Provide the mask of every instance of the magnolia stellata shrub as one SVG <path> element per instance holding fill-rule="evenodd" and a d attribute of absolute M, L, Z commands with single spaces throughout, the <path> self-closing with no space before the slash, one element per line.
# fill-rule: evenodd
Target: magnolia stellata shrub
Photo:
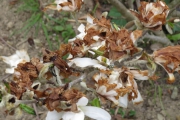
<path fill-rule="evenodd" d="M 87 21 L 86 25 L 82 24 L 77 28 L 80 33 L 74 38 L 70 39 L 67 44 L 61 44 L 59 49 L 55 51 L 51 51 L 47 49 L 42 49 L 43 55 L 42 59 L 34 58 L 29 59 L 28 55 L 24 50 L 17 51 L 14 55 L 7 57 L 1 55 L 2 60 L 11 66 L 11 68 L 6 70 L 6 73 L 13 73 L 13 80 L 5 84 L 7 85 L 0 85 L 0 93 L 2 97 L 0 105 L 1 108 L 5 108 L 6 112 L 15 111 L 15 115 L 18 120 L 22 115 L 22 110 L 18 106 L 26 101 L 35 101 L 36 103 L 40 103 L 46 106 L 49 111 L 46 116 L 46 120 L 57 120 L 61 119 L 66 120 L 84 120 L 85 116 L 99 120 L 111 120 L 111 115 L 106 110 L 98 107 L 88 106 L 88 95 L 85 94 L 84 90 L 75 88 L 74 85 L 78 83 L 88 92 L 93 93 L 95 97 L 99 98 L 100 102 L 110 102 L 116 106 L 127 108 L 128 106 L 128 102 L 132 102 L 136 104 L 143 102 L 137 83 L 138 80 L 147 80 L 151 78 L 156 78 L 155 73 L 158 64 L 162 66 L 169 75 L 168 82 L 173 83 L 175 79 L 174 74 L 173 76 L 174 71 L 179 71 L 180 60 L 179 55 L 180 46 L 171 46 L 163 48 L 153 52 L 152 54 L 148 54 L 141 48 L 136 45 L 138 38 L 142 36 L 142 30 L 129 31 L 123 28 L 121 29 L 113 26 L 110 21 L 103 16 L 101 19 L 97 19 L 87 14 Z M 138 21 L 144 28 L 156 30 L 160 28 L 164 23 L 169 10 L 166 4 L 162 1 L 154 3 L 141 2 L 141 6 L 139 9 L 139 13 L 131 11 L 137 18 Z M 83 1 L 81 0 L 56 0 L 54 4 L 46 6 L 46 9 L 73 11 L 79 10 Z M 142 70 L 134 66 L 135 63 L 143 63 L 147 70 Z M 48 87 L 42 89 L 41 85 L 50 84 Z M 71 82 L 64 82 L 68 79 Z"/>

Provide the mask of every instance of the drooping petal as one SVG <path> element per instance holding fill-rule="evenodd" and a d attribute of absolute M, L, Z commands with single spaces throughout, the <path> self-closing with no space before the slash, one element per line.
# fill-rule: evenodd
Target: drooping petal
<path fill-rule="evenodd" d="M 140 90 L 137 90 L 138 94 L 138 97 L 133 100 L 132 99 L 133 104 L 138 104 L 144 101 L 143 100 L 143 99 L 139 91 Z"/>
<path fill-rule="evenodd" d="M 70 67 L 74 62 L 75 65 L 82 68 L 91 66 L 97 68 L 102 69 L 106 69 L 106 67 L 101 65 L 102 64 L 98 64 L 100 63 L 96 60 L 89 58 L 75 58 L 71 60 L 70 61 L 68 64 Z"/>
<path fill-rule="evenodd" d="M 124 107 L 122 108 L 127 108 L 128 102 L 128 94 L 123 95 L 125 96 L 119 97 L 119 106 Z"/>
<path fill-rule="evenodd" d="M 19 63 L 23 63 L 31 61 L 30 60 L 29 56 L 25 50 L 17 50 L 16 53 L 8 57 L 4 56 L 0 56 L 0 59 L 1 57 L 3 61 L 11 66 L 13 68 L 7 69 L 6 68 L 6 73 L 10 73 L 10 74 L 14 73 L 14 68 L 16 68 Z"/>
<path fill-rule="evenodd" d="M 88 103 L 88 99 L 85 97 L 81 97 L 83 98 L 80 98 L 78 102 L 75 104 L 78 106 L 86 106 Z"/>
<path fill-rule="evenodd" d="M 168 75 L 169 77 L 167 82 L 170 83 L 174 83 L 175 79 L 174 74 L 173 73 L 169 73 L 168 71 Z"/>
<path fill-rule="evenodd" d="M 84 107 L 80 107 L 86 116 L 87 116 L 93 119 L 98 120 L 111 120 L 111 117 L 109 113 L 103 109 L 101 108 L 90 106 L 82 106 Z"/>
<path fill-rule="evenodd" d="M 46 120 L 60 120 L 62 117 L 63 112 L 58 112 L 54 110 L 55 111 L 48 111 L 46 118 Z"/>
<path fill-rule="evenodd" d="M 64 114 L 62 116 L 63 120 L 84 120 L 84 114 L 82 110 L 81 109 L 77 109 L 80 111 L 78 113 L 70 112 L 64 112 Z"/>

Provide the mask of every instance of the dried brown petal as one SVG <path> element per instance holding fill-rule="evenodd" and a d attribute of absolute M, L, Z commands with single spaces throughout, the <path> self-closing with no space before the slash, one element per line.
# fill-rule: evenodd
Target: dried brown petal
<path fill-rule="evenodd" d="M 144 1 L 140 3 L 142 4 L 141 5 L 138 10 L 139 10 L 139 13 L 136 12 L 132 10 L 131 11 L 132 14 L 137 17 L 137 18 L 141 23 L 144 27 L 154 30 L 159 30 L 164 23 L 165 25 L 167 14 L 168 16 L 169 9 L 168 7 L 164 2 L 160 1 L 152 3 L 149 3 Z"/>

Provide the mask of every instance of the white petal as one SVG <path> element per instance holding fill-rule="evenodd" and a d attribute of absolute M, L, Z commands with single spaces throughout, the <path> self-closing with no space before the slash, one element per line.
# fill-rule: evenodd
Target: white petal
<path fill-rule="evenodd" d="M 98 41 L 100 37 L 96 35 L 97 36 L 93 36 L 93 40 Z"/>
<path fill-rule="evenodd" d="M 72 112 L 64 112 L 63 117 L 62 115 L 63 120 L 84 120 L 84 114 L 82 110 L 81 109 L 77 109 L 81 112 L 76 113 Z"/>
<path fill-rule="evenodd" d="M 86 34 L 87 33 L 83 32 L 79 34 L 75 37 L 78 39 L 83 40 L 83 39 Z"/>
<path fill-rule="evenodd" d="M 81 83 L 80 81 L 80 84 L 84 89 L 89 91 L 90 89 L 87 87 L 86 82 L 82 81 Z"/>
<path fill-rule="evenodd" d="M 8 73 L 13 74 L 14 72 L 14 67 L 12 68 L 7 68 L 5 71 L 5 73 Z"/>
<path fill-rule="evenodd" d="M 26 61 L 27 62 L 31 61 L 30 60 L 29 55 L 28 56 L 27 51 L 23 50 L 17 50 L 16 53 L 19 57 L 20 58 Z"/>
<path fill-rule="evenodd" d="M 80 107 L 86 116 L 87 116 L 93 119 L 100 120 L 111 120 L 111 117 L 109 113 L 103 109 L 101 108 L 90 106 L 83 106 L 85 107 Z"/>
<path fill-rule="evenodd" d="M 105 96 L 116 96 L 117 94 L 117 92 L 113 90 L 109 90 L 111 91 L 106 92 Z"/>
<path fill-rule="evenodd" d="M 24 50 L 17 50 L 16 53 L 8 57 L 4 56 L 1 56 L 1 57 L 5 63 L 10 64 L 8 65 L 16 67 L 18 63 L 23 62 L 24 63 L 25 62 L 29 62 L 30 60 L 30 59 L 26 51 Z"/>
<path fill-rule="evenodd" d="M 46 120 L 60 120 L 62 117 L 63 112 L 59 112 L 58 114 L 58 112 L 54 110 L 55 111 L 48 111 L 46 118 Z"/>
<path fill-rule="evenodd" d="M 85 27 L 82 23 L 78 28 L 78 31 L 82 33 L 83 32 L 85 32 Z"/>
<path fill-rule="evenodd" d="M 85 68 L 84 67 L 92 66 L 96 68 L 105 69 L 106 69 L 106 67 L 101 65 L 100 65 L 98 61 L 90 58 L 75 58 L 71 60 L 70 61 L 68 64 L 70 66 L 74 64 L 79 67 Z"/>
<path fill-rule="evenodd" d="M 107 88 L 103 85 L 101 86 L 98 88 L 97 87 L 97 91 L 96 89 L 97 93 L 102 94 L 100 95 L 105 95 L 106 94 L 106 90 Z"/>
<path fill-rule="evenodd" d="M 13 68 L 10 68 L 6 69 L 6 73 L 13 73 L 14 72 L 14 68 L 16 68 L 19 63 L 23 63 L 31 61 L 30 60 L 30 59 L 26 51 L 24 50 L 17 50 L 16 53 L 8 57 L 4 56 L 0 56 L 0 59 L 1 57 L 3 61 L 11 66 Z"/>
<path fill-rule="evenodd" d="M 133 100 L 132 99 L 133 104 L 138 104 L 144 101 L 143 100 L 143 99 L 139 91 L 137 91 L 138 93 L 138 97 Z"/>
<path fill-rule="evenodd" d="M 94 18 L 92 16 L 88 15 L 87 16 L 87 22 L 91 24 L 93 24 L 93 22 Z"/>
<path fill-rule="evenodd" d="M 86 106 L 88 103 L 88 99 L 85 97 L 81 97 L 83 98 L 80 98 L 76 104 L 78 105 L 76 106 Z"/>
<path fill-rule="evenodd" d="M 127 108 L 128 102 L 128 95 L 126 93 L 123 97 L 119 97 L 119 106 L 124 107 L 122 108 Z"/>

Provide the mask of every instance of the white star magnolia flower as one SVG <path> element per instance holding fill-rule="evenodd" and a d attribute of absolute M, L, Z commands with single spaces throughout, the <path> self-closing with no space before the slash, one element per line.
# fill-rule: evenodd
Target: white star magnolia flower
<path fill-rule="evenodd" d="M 3 61 L 11 66 L 11 68 L 7 68 L 5 72 L 8 73 L 13 74 L 14 72 L 14 68 L 16 68 L 19 63 L 23 63 L 31 61 L 30 60 L 29 56 L 25 50 L 17 50 L 16 53 L 8 57 L 4 56 L 0 56 L 0 59 L 1 57 Z"/>
<path fill-rule="evenodd" d="M 57 113 L 59 112 L 55 111 L 50 111 L 47 113 L 46 120 L 61 120 L 59 119 L 68 120 L 84 120 L 85 116 L 85 115 L 93 119 L 98 120 L 111 120 L 111 118 L 110 114 L 106 111 L 100 108 L 91 106 L 86 106 L 88 102 L 88 99 L 86 97 L 82 97 L 82 99 L 81 97 L 77 103 L 76 102 L 78 109 L 79 113 L 69 112 L 65 112 L 65 111 Z"/>

